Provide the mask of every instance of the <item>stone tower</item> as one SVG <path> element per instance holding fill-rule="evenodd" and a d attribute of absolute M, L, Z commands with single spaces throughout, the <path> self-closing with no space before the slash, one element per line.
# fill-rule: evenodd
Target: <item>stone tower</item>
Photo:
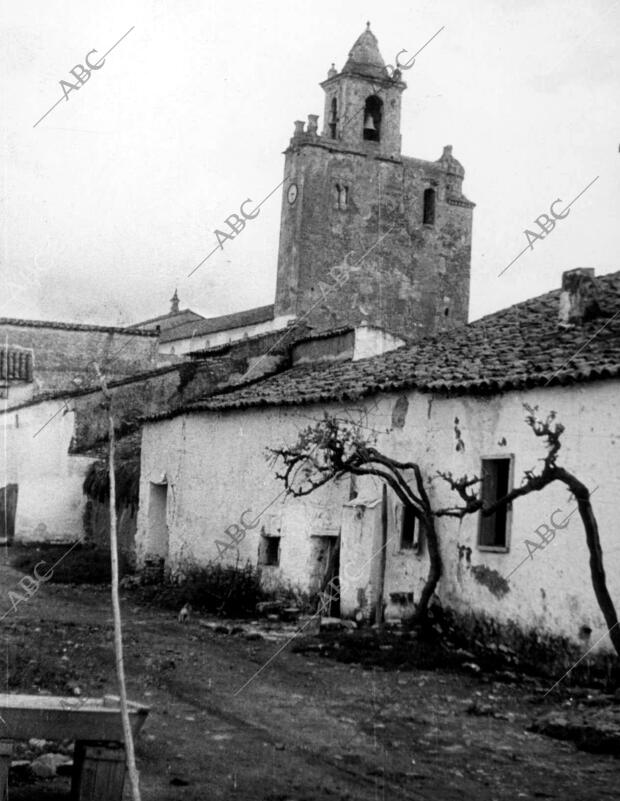
<path fill-rule="evenodd" d="M 462 194 L 463 169 L 447 145 L 438 161 L 432 162 L 402 156 L 400 125 L 401 97 L 406 88 L 400 70 L 386 66 L 369 25 L 352 47 L 346 64 L 339 73 L 333 65 L 321 86 L 326 94 L 322 131 L 318 132 L 318 115 L 308 115 L 308 123 L 296 121 L 294 134 L 285 153 L 285 177 L 282 202 L 275 314 L 302 317 L 318 329 L 367 322 L 413 338 L 467 322 L 469 293 L 472 217 L 473 204 Z M 338 287 L 329 270 L 342 264 L 347 256 L 350 278 Z"/>

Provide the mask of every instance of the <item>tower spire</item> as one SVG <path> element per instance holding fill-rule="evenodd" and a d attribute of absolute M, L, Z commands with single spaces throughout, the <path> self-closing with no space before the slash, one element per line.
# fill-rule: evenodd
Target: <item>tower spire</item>
<path fill-rule="evenodd" d="M 378 47 L 378 41 L 376 37 L 372 32 L 370 28 L 370 22 L 368 21 L 365 29 L 355 42 L 348 55 L 348 59 L 343 69 L 343 73 L 355 73 L 373 78 L 387 78 L 389 77 L 385 64 Z"/>
<path fill-rule="evenodd" d="M 170 314 L 179 314 L 179 299 L 176 287 L 174 293 L 170 300 L 171 302 Z"/>

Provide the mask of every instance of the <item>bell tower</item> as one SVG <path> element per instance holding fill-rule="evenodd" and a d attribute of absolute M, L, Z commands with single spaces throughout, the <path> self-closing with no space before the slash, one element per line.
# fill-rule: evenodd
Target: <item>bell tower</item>
<path fill-rule="evenodd" d="M 401 154 L 401 99 L 406 86 L 398 69 L 387 68 L 369 24 L 355 42 L 340 73 L 333 64 L 321 86 L 325 94 L 323 124 L 319 134 L 319 115 L 309 114 L 306 122 L 297 120 L 285 157 L 275 308 L 275 316 L 293 315 L 319 330 L 366 322 L 412 338 L 468 322 L 472 214 L 474 205 L 462 193 L 464 170 L 447 145 L 437 162 L 411 158 Z M 340 277 L 347 270 L 347 281 L 334 280 L 334 267 Z"/>
<path fill-rule="evenodd" d="M 353 148 L 368 147 L 375 155 L 398 156 L 401 150 L 400 120 L 401 110 L 401 95 L 406 86 L 400 79 L 398 69 L 390 76 L 378 48 L 378 42 L 367 22 L 367 28 L 356 41 L 348 56 L 347 62 L 339 74 L 333 66 L 328 73 L 328 78 L 320 84 L 325 93 L 323 137 Z"/>

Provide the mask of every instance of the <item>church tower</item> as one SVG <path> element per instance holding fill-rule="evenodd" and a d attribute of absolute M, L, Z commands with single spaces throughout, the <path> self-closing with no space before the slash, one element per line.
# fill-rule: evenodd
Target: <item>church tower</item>
<path fill-rule="evenodd" d="M 467 322 L 469 294 L 472 212 L 474 205 L 462 195 L 463 168 L 453 156 L 451 146 L 444 147 L 442 156 L 434 162 L 401 156 L 401 98 L 406 86 L 399 68 L 387 67 L 378 49 L 378 42 L 369 25 L 354 44 L 341 72 L 332 67 L 321 84 L 326 96 L 321 134 L 317 115 L 309 115 L 307 124 L 298 120 L 285 156 L 285 178 L 283 186 L 275 315 L 295 315 L 319 330 L 365 322 L 414 338 Z M 349 279 L 336 281 L 346 268 Z"/>

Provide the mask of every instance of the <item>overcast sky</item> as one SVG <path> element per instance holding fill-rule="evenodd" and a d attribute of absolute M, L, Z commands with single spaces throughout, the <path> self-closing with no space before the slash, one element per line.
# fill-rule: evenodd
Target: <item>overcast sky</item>
<path fill-rule="evenodd" d="M 259 201 L 283 179 L 283 152 L 293 131 L 293 121 L 323 111 L 322 82 L 332 61 L 340 70 L 352 45 L 369 19 L 387 64 L 401 48 L 413 53 L 444 26 L 404 76 L 409 86 L 403 97 L 402 138 L 403 154 L 436 161 L 447 143 L 466 169 L 464 193 L 475 202 L 470 319 L 559 286 L 562 270 L 589 265 L 600 275 L 620 268 L 620 152 L 620 0 L 546 1 L 435 0 L 377 3 L 348 0 L 212 2 L 208 0 L 21 0 L 3 0 L 0 57 L 2 109 L 2 276 L 0 315 L 122 324 L 167 312 L 175 286 L 184 306 L 210 316 L 274 302 L 281 190 L 277 191 L 243 232 L 188 279 L 187 275 L 216 244 L 213 231 L 247 198 Z M 598 176 L 552 233 L 497 276 L 527 244 L 523 231 L 558 198 L 567 204 Z M 73 91 L 36 127 L 32 126 L 62 95 L 60 81 L 95 48 L 100 56 L 133 27 L 79 91 Z"/>

